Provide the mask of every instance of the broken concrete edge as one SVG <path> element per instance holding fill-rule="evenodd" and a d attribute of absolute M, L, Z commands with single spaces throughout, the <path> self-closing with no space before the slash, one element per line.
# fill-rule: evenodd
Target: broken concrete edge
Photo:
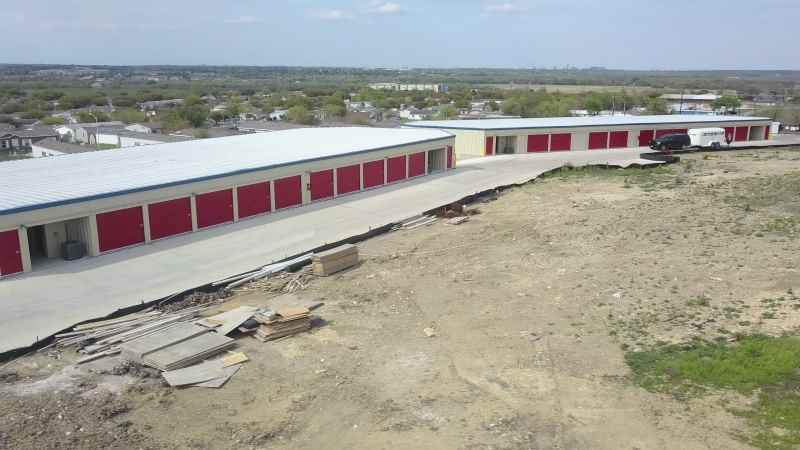
<path fill-rule="evenodd" d="M 34 352 L 49 346 L 54 342 L 55 335 L 68 332 L 76 326 L 102 320 L 108 320 L 113 319 L 141 311 L 154 306 L 160 306 L 181 301 L 187 296 L 197 292 L 212 293 L 220 290 L 220 286 L 212 286 L 217 280 L 213 280 L 205 284 L 176 293 L 168 296 L 119 309 L 105 316 L 88 319 L 77 323 L 56 332 L 26 347 L 22 347 L 0 353 L 0 364 Z M 271 263 L 273 264 L 291 260 L 310 252 L 315 253 L 326 251 L 345 244 L 356 244 L 391 231 L 394 227 L 406 222 L 407 218 L 402 220 L 371 229 L 367 232 L 317 247 L 309 251 L 300 252 Z M 486 197 L 490 197 L 508 189 L 525 185 L 548 173 L 559 170 L 564 166 L 560 166 L 543 172 L 528 180 L 494 187 L 465 196 L 457 200 L 447 202 L 441 206 L 423 212 L 417 215 L 432 214 L 455 203 L 465 205 L 475 203 Z M 288 267 L 287 271 L 294 272 L 307 265 L 311 264 L 311 259 Z M 605 163 L 587 165 L 581 167 L 621 167 L 618 165 Z M 259 269 L 258 267 L 231 276 L 243 275 Z M 663 161 L 668 164 L 676 162 L 680 159 L 674 156 L 668 161 Z M 638 164 L 632 164 L 626 167 L 645 167 Z M 643 156 L 651 154 L 645 153 L 637 156 L 642 159 L 648 159 Z M 411 218 L 418 216 L 412 214 Z"/>

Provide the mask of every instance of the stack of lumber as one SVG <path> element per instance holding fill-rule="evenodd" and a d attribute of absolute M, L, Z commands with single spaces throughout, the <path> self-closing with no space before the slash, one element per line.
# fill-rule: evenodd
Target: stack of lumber
<path fill-rule="evenodd" d="M 350 244 L 346 244 L 317 254 L 312 255 L 312 263 L 313 273 L 318 276 L 328 276 L 356 265 L 359 260 L 358 248 L 354 245 Z"/>
<path fill-rule="evenodd" d="M 270 314 L 259 313 L 254 316 L 255 320 L 261 324 L 254 335 L 260 341 L 265 342 L 306 331 L 311 328 L 310 312 L 308 308 L 287 308 L 279 309 L 275 312 Z"/>
<path fill-rule="evenodd" d="M 77 347 L 81 353 L 90 355 L 112 351 L 119 350 L 119 345 L 148 335 L 160 332 L 177 324 L 194 320 L 205 307 L 192 307 L 170 313 L 164 313 L 160 311 L 150 311 L 128 315 L 120 318 L 90 323 L 76 326 L 72 331 L 56 335 L 54 345 L 59 348 Z"/>
<path fill-rule="evenodd" d="M 209 331 L 208 329 L 188 322 L 181 322 L 158 332 L 146 335 L 120 345 L 122 357 L 125 359 L 137 362 L 141 364 L 145 356 L 149 354 L 170 346 L 193 338 Z"/>
<path fill-rule="evenodd" d="M 181 341 L 144 355 L 142 359 L 144 364 L 162 371 L 170 371 L 186 367 L 202 361 L 235 345 L 235 340 L 219 334 L 207 332 L 196 336 L 192 338 Z"/>

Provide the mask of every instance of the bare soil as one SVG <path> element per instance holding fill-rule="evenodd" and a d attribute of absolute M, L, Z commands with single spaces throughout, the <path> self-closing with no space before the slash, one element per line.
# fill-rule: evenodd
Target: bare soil
<path fill-rule="evenodd" d="M 685 343 L 695 339 L 735 340 L 740 334 L 795 334 L 800 323 L 800 241 L 796 227 L 800 197 L 794 189 L 800 181 L 800 150 L 695 153 L 667 169 L 634 169 L 558 174 L 501 193 L 496 200 L 469 206 L 481 212 L 457 227 L 443 223 L 379 236 L 359 245 L 364 262 L 334 277 L 311 279 L 298 296 L 326 302 L 317 312 L 324 319 L 309 333 L 265 344 L 248 337 L 239 338 L 239 346 L 251 359 L 223 389 L 171 389 L 148 371 L 121 369 L 114 358 L 75 368 L 75 355 L 38 353 L 0 368 L 0 449 L 113 448 L 272 449 L 749 449 L 741 438 L 748 424 L 729 409 L 749 400 L 722 394 L 684 400 L 648 392 L 633 385 L 623 355 L 664 343 Z M 269 305 L 276 295 L 274 282 L 232 296 L 221 308 L 228 309 L 242 304 Z"/>

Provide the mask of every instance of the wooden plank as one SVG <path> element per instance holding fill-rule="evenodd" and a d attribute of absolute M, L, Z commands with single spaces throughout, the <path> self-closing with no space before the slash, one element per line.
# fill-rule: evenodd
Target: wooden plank
<path fill-rule="evenodd" d="M 121 345 L 122 352 L 124 357 L 137 362 L 141 362 L 143 357 L 148 354 L 153 352 L 208 332 L 208 329 L 192 323 L 182 322 L 156 332 L 129 341 Z"/>
<path fill-rule="evenodd" d="M 245 305 L 213 316 L 196 321 L 195 323 L 212 329 L 219 334 L 226 335 L 237 328 L 243 323 L 252 317 L 259 308 Z"/>
<path fill-rule="evenodd" d="M 324 259 L 333 256 L 342 254 L 357 253 L 358 250 L 356 246 L 352 244 L 346 244 L 318 253 L 314 254 L 312 258 Z"/>
<path fill-rule="evenodd" d="M 191 385 L 191 387 L 219 388 L 225 385 L 238 371 L 243 365 L 239 364 L 223 368 L 224 376 L 217 378 L 204 382 Z"/>
<path fill-rule="evenodd" d="M 249 358 L 242 352 L 234 352 L 236 353 L 231 353 L 226 356 L 222 358 L 223 363 L 223 367 L 227 367 L 249 361 Z"/>
<path fill-rule="evenodd" d="M 210 356 L 223 350 L 235 344 L 234 340 L 222 335 L 215 333 L 205 333 L 200 335 L 146 355 L 143 359 L 145 364 L 163 370 L 171 370 L 187 366 L 200 359 Z"/>
<path fill-rule="evenodd" d="M 174 387 L 200 383 L 225 376 L 223 361 L 220 359 L 207 361 L 189 367 L 163 372 L 162 375 L 169 385 Z"/>

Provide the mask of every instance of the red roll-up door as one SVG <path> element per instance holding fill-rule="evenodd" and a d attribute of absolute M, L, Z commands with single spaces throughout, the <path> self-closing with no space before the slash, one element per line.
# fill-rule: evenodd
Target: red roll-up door
<path fill-rule="evenodd" d="M 407 165 L 406 156 L 402 155 L 397 157 L 388 158 L 387 163 L 387 182 L 390 183 L 398 181 L 403 180 L 407 177 L 406 172 Z"/>
<path fill-rule="evenodd" d="M 447 167 L 448 169 L 452 169 L 454 166 L 454 151 L 452 146 L 447 146 L 447 153 L 446 158 L 447 156 L 447 163 L 446 161 Z"/>
<path fill-rule="evenodd" d="M 628 131 L 614 131 L 610 133 L 609 140 L 609 148 L 626 148 L 628 145 Z"/>
<path fill-rule="evenodd" d="M 204 228 L 233 221 L 233 197 L 231 189 L 223 190 L 196 195 L 197 221 L 198 228 Z"/>
<path fill-rule="evenodd" d="M 766 127 L 765 125 L 764 140 L 769 140 L 770 136 L 770 127 L 768 124 Z"/>
<path fill-rule="evenodd" d="M 421 152 L 409 155 L 409 177 L 414 177 L 426 174 L 425 173 L 425 152 Z M 451 153 L 453 148 L 448 147 L 448 151 Z"/>
<path fill-rule="evenodd" d="M 747 141 L 748 139 L 749 131 L 749 127 L 745 126 L 746 127 L 736 127 L 735 130 L 735 141 Z"/>
<path fill-rule="evenodd" d="M 0 232 L 0 276 L 9 275 L 22 272 L 23 268 L 18 230 L 11 230 L 9 231 Z"/>
<path fill-rule="evenodd" d="M 270 186 L 269 182 L 265 182 L 237 187 L 237 196 L 238 214 L 239 218 L 244 218 L 269 212 L 271 209 Z"/>
<path fill-rule="evenodd" d="M 189 197 L 155 203 L 148 205 L 148 211 L 151 234 L 151 239 L 158 239 L 192 231 L 191 202 Z"/>
<path fill-rule="evenodd" d="M 734 140 L 735 134 L 735 127 L 725 127 L 725 135 L 727 140 L 732 141 Z"/>
<path fill-rule="evenodd" d="M 363 163 L 364 181 L 363 179 L 364 189 L 382 185 L 384 184 L 384 163 L 383 159 L 378 161 L 374 161 Z"/>
<path fill-rule="evenodd" d="M 302 185 L 301 176 L 300 175 L 274 180 L 275 200 L 275 205 L 276 209 L 280 209 L 295 206 L 302 204 Z"/>
<path fill-rule="evenodd" d="M 567 151 L 571 150 L 571 133 L 562 133 L 560 134 L 552 134 L 550 138 L 550 152 L 559 151 Z"/>
<path fill-rule="evenodd" d="M 650 145 L 650 143 L 654 138 L 654 130 L 640 130 L 638 138 L 638 145 L 641 147 L 646 147 Z"/>
<path fill-rule="evenodd" d="M 359 191 L 361 187 L 361 170 L 360 165 L 356 164 L 356 165 L 341 167 L 336 169 L 337 183 L 337 191 L 339 195 Z"/>
<path fill-rule="evenodd" d="M 608 132 L 592 132 L 589 134 L 588 149 L 590 150 L 599 149 L 603 149 L 607 148 L 608 144 Z"/>
<path fill-rule="evenodd" d="M 97 214 L 96 217 L 100 252 L 105 252 L 143 243 L 145 240 L 143 214 L 141 206 Z"/>
<path fill-rule="evenodd" d="M 311 201 L 314 201 L 334 197 L 334 180 L 333 169 L 326 170 L 310 173 L 310 195 Z"/>
<path fill-rule="evenodd" d="M 494 138 L 493 136 L 491 137 L 486 137 L 485 142 L 485 155 L 490 155 L 494 154 Z"/>
<path fill-rule="evenodd" d="M 549 136 L 545 134 L 546 135 L 528 135 L 527 142 L 527 152 L 547 152 L 548 148 Z"/>

